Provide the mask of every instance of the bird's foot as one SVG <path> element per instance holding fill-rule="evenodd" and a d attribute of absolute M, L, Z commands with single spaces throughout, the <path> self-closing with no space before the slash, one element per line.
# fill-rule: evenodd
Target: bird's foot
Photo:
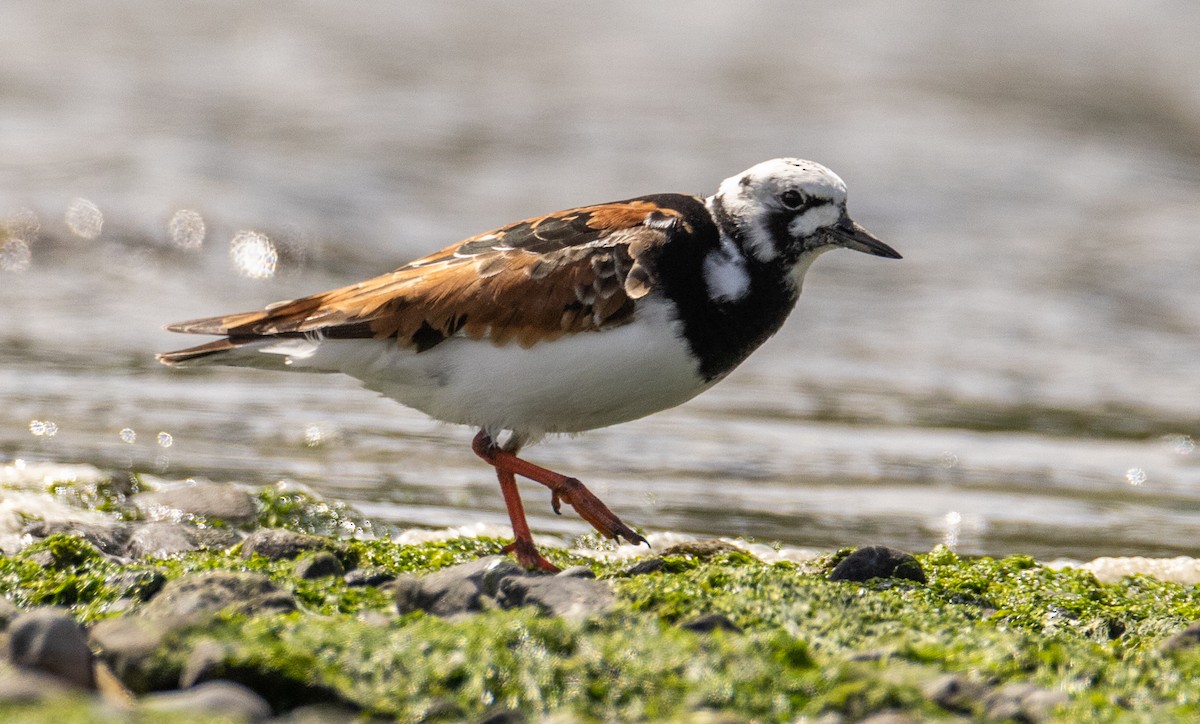
<path fill-rule="evenodd" d="M 560 569 L 541 555 L 532 540 L 518 538 L 502 549 L 504 553 L 513 555 L 522 567 L 530 570 L 536 569 L 551 573 L 558 573 Z"/>
<path fill-rule="evenodd" d="M 573 478 L 566 478 L 552 488 L 551 506 L 556 514 L 561 514 L 561 502 L 566 502 L 573 506 L 578 514 L 595 528 L 604 537 L 619 540 L 623 538 L 634 545 L 644 543 L 649 547 L 648 541 L 642 536 L 624 523 L 599 499 L 586 488 L 580 480 Z"/>

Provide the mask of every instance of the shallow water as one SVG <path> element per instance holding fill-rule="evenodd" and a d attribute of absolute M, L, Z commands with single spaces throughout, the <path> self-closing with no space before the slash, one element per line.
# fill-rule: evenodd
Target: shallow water
<path fill-rule="evenodd" d="M 853 216 L 906 255 L 899 263 L 843 252 L 821 258 L 787 327 L 726 381 L 691 403 L 637 422 L 532 447 L 530 458 L 580 477 L 631 525 L 821 547 L 881 542 L 921 550 L 944 541 L 965 552 L 1069 556 L 1194 554 L 1199 505 L 1200 310 L 1195 279 L 1200 278 L 1200 49 L 1191 39 L 1200 11 L 1187 4 L 965 6 L 875 3 L 847 9 L 772 3 L 583 6 L 374 4 L 353 13 L 327 6 L 215 3 L 164 12 L 151 2 L 5 6 L 0 13 L 0 323 L 0 458 L 57 461 L 262 484 L 290 478 L 396 525 L 503 524 L 505 517 L 493 476 L 468 450 L 471 431 L 435 423 L 342 379 L 232 370 L 174 372 L 154 363 L 153 353 L 191 342 L 160 330 L 163 323 L 257 306 L 371 276 L 466 235 L 544 211 L 656 191 L 712 192 L 719 180 L 773 155 L 802 155 L 828 164 L 848 181 Z M 534 529 L 571 536 L 588 532 L 580 519 L 551 514 L 545 492 L 528 486 L 525 499 Z"/>

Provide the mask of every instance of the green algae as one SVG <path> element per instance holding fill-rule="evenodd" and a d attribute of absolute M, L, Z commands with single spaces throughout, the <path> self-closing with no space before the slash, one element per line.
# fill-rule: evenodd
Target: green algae
<path fill-rule="evenodd" d="M 20 607 L 64 605 L 84 624 L 133 612 L 167 581 L 190 573 L 219 570 L 262 572 L 294 593 L 299 612 L 270 615 L 225 614 L 210 622 L 171 634 L 154 657 L 162 681 L 176 680 L 190 650 L 201 641 L 217 642 L 224 653 L 215 673 L 252 686 L 281 710 L 313 702 L 338 702 L 372 715 L 403 721 L 476 719 L 496 711 L 517 710 L 536 715 L 566 713 L 586 721 L 677 720 L 710 710 L 763 721 L 782 721 L 834 712 L 852 719 L 896 708 L 922 719 L 985 716 L 983 696 L 955 701 L 951 711 L 938 705 L 928 693 L 930 685 L 951 674 L 991 692 L 1006 682 L 1026 682 L 1067 696 L 1051 718 L 1058 721 L 1188 720 L 1200 717 L 1200 648 L 1166 648 L 1165 641 L 1200 617 L 1200 589 L 1140 576 L 1102 584 L 1085 570 L 1048 568 L 1023 555 L 1000 559 L 959 556 L 944 547 L 917 556 L 928 582 L 883 578 L 865 582 L 830 582 L 825 576 L 847 551 L 839 551 L 810 564 L 765 563 L 742 552 L 701 545 L 666 551 L 656 571 L 632 576 L 628 562 L 595 561 L 558 549 L 545 552 L 559 566 L 586 564 L 614 586 L 619 601 L 614 612 L 578 623 L 548 618 L 531 609 L 489 611 L 449 621 L 420 613 L 398 616 L 386 587 L 348 585 L 338 576 L 305 581 L 294 574 L 298 562 L 241 557 L 239 547 L 122 564 L 77 536 L 53 535 L 12 556 L 0 556 L 0 592 Z M 409 546 L 364 536 L 368 530 L 353 511 L 301 494 L 270 487 L 259 494 L 263 522 L 326 536 L 344 564 L 396 575 L 418 575 L 502 551 L 503 541 L 469 537 Z M 742 630 L 697 633 L 679 625 L 706 614 L 721 614 Z M 5 705 L 0 714 L 44 720 L 55 707 L 78 706 L 68 701 L 43 709 Z M 87 720 L 108 720 L 92 710 Z"/>

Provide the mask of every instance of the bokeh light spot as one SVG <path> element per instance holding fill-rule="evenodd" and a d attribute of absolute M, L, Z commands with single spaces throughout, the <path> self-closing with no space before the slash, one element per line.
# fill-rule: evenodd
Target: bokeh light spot
<path fill-rule="evenodd" d="M 157 436 L 157 444 L 164 448 L 170 448 L 173 444 L 173 436 L 166 432 L 159 432 Z"/>
<path fill-rule="evenodd" d="M 199 249 L 202 245 L 206 234 L 206 226 L 204 220 L 197 211 L 189 209 L 180 209 L 174 213 L 168 223 L 168 233 L 172 243 L 181 248 L 191 250 Z"/>
<path fill-rule="evenodd" d="M 254 279 L 268 279 L 274 275 L 278 261 L 278 253 L 274 245 L 266 235 L 252 231 L 241 231 L 233 238 L 230 245 L 230 256 L 237 271 L 244 276 Z"/>
<path fill-rule="evenodd" d="M 52 437 L 56 435 L 58 431 L 57 423 L 50 421 L 35 420 L 30 421 L 29 427 L 30 431 L 34 436 L 43 437 Z"/>
<path fill-rule="evenodd" d="M 88 199 L 76 198 L 71 201 L 65 214 L 65 221 L 67 225 L 74 234 L 85 239 L 95 239 L 100 235 L 104 219 L 102 213 L 97 205 Z"/>
<path fill-rule="evenodd" d="M 119 432 L 119 436 L 122 442 L 129 444 L 135 443 L 137 436 L 135 431 L 130 428 L 124 428 Z"/>
<path fill-rule="evenodd" d="M 1126 471 L 1125 478 L 1129 485 L 1139 487 L 1147 481 L 1147 474 L 1144 469 L 1135 467 Z"/>

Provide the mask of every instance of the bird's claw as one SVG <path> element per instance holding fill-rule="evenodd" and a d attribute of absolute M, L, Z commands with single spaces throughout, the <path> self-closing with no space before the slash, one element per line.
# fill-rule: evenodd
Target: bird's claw
<path fill-rule="evenodd" d="M 574 478 L 568 478 L 564 483 L 552 490 L 551 506 L 556 514 L 561 514 L 561 503 L 566 502 L 573 506 L 579 515 L 590 524 L 604 537 L 616 540 L 623 538 L 630 543 L 637 544 L 645 543 L 649 547 L 648 541 L 641 535 L 625 524 L 601 501 L 584 486 L 582 482 Z"/>

